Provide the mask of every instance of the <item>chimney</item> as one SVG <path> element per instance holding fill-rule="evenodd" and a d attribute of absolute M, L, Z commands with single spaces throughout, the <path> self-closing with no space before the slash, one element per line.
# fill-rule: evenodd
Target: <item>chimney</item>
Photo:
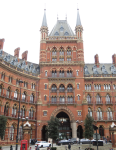
<path fill-rule="evenodd" d="M 3 49 L 4 42 L 5 40 L 4 39 L 0 39 L 0 49 Z"/>
<path fill-rule="evenodd" d="M 26 51 L 22 53 L 22 59 L 26 60 L 27 62 L 27 57 L 28 51 Z"/>
<path fill-rule="evenodd" d="M 14 56 L 18 57 L 19 59 L 19 55 L 20 47 L 19 47 L 15 49 L 14 52 Z"/>
<path fill-rule="evenodd" d="M 99 65 L 99 58 L 97 53 L 94 57 L 95 59 L 95 64 L 97 67 L 98 69 Z"/>
<path fill-rule="evenodd" d="M 112 55 L 112 62 L 115 66 L 116 68 L 116 54 Z"/>

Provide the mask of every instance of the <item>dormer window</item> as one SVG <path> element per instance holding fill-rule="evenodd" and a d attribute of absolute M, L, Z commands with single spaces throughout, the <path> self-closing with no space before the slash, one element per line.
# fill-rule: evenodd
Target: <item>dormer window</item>
<path fill-rule="evenodd" d="M 63 32 L 64 28 L 61 26 L 60 28 L 60 32 Z"/>
<path fill-rule="evenodd" d="M 69 33 L 67 32 L 64 33 L 65 36 L 69 36 Z"/>
<path fill-rule="evenodd" d="M 56 36 L 59 36 L 59 33 L 57 32 L 56 31 L 54 35 Z"/>

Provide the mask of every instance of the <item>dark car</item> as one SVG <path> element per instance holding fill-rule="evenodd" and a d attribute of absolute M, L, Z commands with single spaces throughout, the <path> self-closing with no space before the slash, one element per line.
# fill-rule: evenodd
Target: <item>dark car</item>
<path fill-rule="evenodd" d="M 75 144 L 77 144 L 78 143 L 77 138 L 72 138 L 69 140 Z"/>
<path fill-rule="evenodd" d="M 57 144 L 60 145 L 68 145 L 70 142 L 71 145 L 74 144 L 72 141 L 66 140 L 60 140 L 60 142 L 59 140 Z"/>

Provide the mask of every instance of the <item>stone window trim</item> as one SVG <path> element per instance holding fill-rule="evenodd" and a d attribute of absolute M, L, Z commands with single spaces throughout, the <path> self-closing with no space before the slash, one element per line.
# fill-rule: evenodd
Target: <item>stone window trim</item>
<path fill-rule="evenodd" d="M 47 117 L 47 111 L 43 111 L 43 117 Z"/>

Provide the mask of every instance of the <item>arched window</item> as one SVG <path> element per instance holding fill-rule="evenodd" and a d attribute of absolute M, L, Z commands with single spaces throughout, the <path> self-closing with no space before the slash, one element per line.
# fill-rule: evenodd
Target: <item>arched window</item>
<path fill-rule="evenodd" d="M 65 88 L 63 84 L 61 84 L 59 88 L 60 93 L 61 92 L 64 92 L 65 90 Z"/>
<path fill-rule="evenodd" d="M 0 85 L 0 95 L 2 95 L 2 85 Z"/>
<path fill-rule="evenodd" d="M 64 97 L 60 97 L 60 103 L 64 103 L 65 101 L 65 97 L 63 96 Z"/>
<path fill-rule="evenodd" d="M 80 100 L 80 96 L 78 94 L 77 98 L 78 96 L 78 100 Z"/>
<path fill-rule="evenodd" d="M 7 92 L 7 96 L 6 94 L 7 98 L 10 98 L 10 87 L 8 87 Z"/>
<path fill-rule="evenodd" d="M 19 128 L 19 140 L 22 140 L 23 138 L 23 130 L 21 125 Z"/>
<path fill-rule="evenodd" d="M 96 102 L 97 104 L 101 103 L 101 98 L 99 94 L 97 94 L 96 98 Z"/>
<path fill-rule="evenodd" d="M 99 85 L 99 90 L 101 90 L 101 85 Z"/>
<path fill-rule="evenodd" d="M 67 72 L 67 77 L 72 77 L 72 72 L 73 71 L 69 70 Z"/>
<path fill-rule="evenodd" d="M 109 120 L 113 120 L 113 117 L 111 108 L 108 108 L 107 113 L 107 119 Z"/>
<path fill-rule="evenodd" d="M 85 90 L 87 90 L 87 86 L 85 84 Z"/>
<path fill-rule="evenodd" d="M 52 70 L 52 77 L 57 77 L 57 71 L 56 70 Z"/>
<path fill-rule="evenodd" d="M 91 103 L 91 98 L 89 94 L 87 96 L 87 102 L 90 103 Z"/>
<path fill-rule="evenodd" d="M 102 113 L 101 108 L 98 108 L 97 113 L 97 119 L 99 120 L 103 120 L 102 115 Z"/>
<path fill-rule="evenodd" d="M 15 126 L 11 125 L 10 130 L 10 140 L 14 140 L 14 127 Z"/>
<path fill-rule="evenodd" d="M 109 104 L 110 104 L 111 100 L 110 96 L 109 95 L 108 93 L 106 96 L 106 103 Z"/>
<path fill-rule="evenodd" d="M 91 90 L 91 83 L 89 86 L 89 90 Z"/>
<path fill-rule="evenodd" d="M 9 103 L 7 101 L 4 108 L 4 115 L 7 116 L 8 116 L 9 112 Z"/>
<path fill-rule="evenodd" d="M 53 95 L 51 99 L 52 103 L 56 103 L 57 101 L 57 97 L 55 96 L 54 98 Z"/>
<path fill-rule="evenodd" d="M 61 55 L 59 56 L 64 56 L 64 50 L 61 49 L 59 53 Z"/>
<path fill-rule="evenodd" d="M 79 84 L 77 84 L 77 89 L 79 89 Z"/>
<path fill-rule="evenodd" d="M 56 56 L 57 54 L 56 48 L 53 48 L 52 52 L 52 56 Z"/>
<path fill-rule="evenodd" d="M 22 95 L 22 101 L 26 101 L 26 94 L 25 91 Z"/>
<path fill-rule="evenodd" d="M 73 88 L 71 84 L 69 84 L 67 88 L 67 92 L 72 92 L 73 90 Z"/>
<path fill-rule="evenodd" d="M 60 70 L 59 75 L 59 77 L 64 77 L 64 71 L 62 70 Z"/>
<path fill-rule="evenodd" d="M 15 103 L 12 109 L 12 117 L 16 117 L 17 111 L 17 105 Z"/>
<path fill-rule="evenodd" d="M 92 117 L 92 112 L 91 108 L 88 108 L 88 115 Z"/>
<path fill-rule="evenodd" d="M 72 103 L 73 101 L 73 97 L 72 96 L 68 96 L 68 103 Z"/>
<path fill-rule="evenodd" d="M 18 93 L 17 89 L 14 93 L 14 99 L 17 99 L 18 97 Z"/>
<path fill-rule="evenodd" d="M 31 109 L 29 111 L 29 119 L 33 119 L 34 115 L 34 111 L 32 106 Z"/>
<path fill-rule="evenodd" d="M 21 117 L 21 118 L 25 118 L 25 106 L 23 104 L 23 107 L 21 109 L 21 115 L 20 113 Z"/>
<path fill-rule="evenodd" d="M 106 90 L 106 85 L 104 83 L 104 90 Z"/>
<path fill-rule="evenodd" d="M 31 94 L 30 99 L 30 103 L 33 103 L 34 101 L 34 94 Z"/>
<path fill-rule="evenodd" d="M 6 79 L 5 78 L 5 73 L 2 72 L 1 77 L 2 80 Z"/>
<path fill-rule="evenodd" d="M 101 135 L 103 138 L 104 134 L 104 129 L 102 125 L 100 125 L 99 130 L 100 137 Z"/>
<path fill-rule="evenodd" d="M 55 84 L 53 84 L 51 89 L 53 93 L 54 92 L 57 92 L 57 88 Z"/>

